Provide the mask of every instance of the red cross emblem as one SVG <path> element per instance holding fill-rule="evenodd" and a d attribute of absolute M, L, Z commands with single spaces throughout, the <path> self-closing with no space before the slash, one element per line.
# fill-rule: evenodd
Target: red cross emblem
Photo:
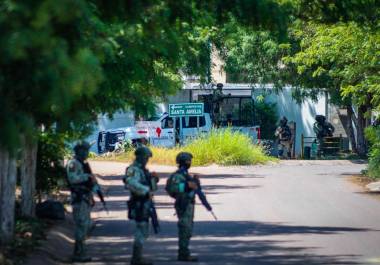
<path fill-rule="evenodd" d="M 161 128 L 157 127 L 156 130 L 157 136 L 160 137 L 162 131 Z"/>

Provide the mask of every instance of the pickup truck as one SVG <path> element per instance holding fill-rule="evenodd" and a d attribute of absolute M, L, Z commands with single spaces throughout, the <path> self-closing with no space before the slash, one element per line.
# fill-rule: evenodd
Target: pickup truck
<path fill-rule="evenodd" d="M 138 121 L 135 126 L 137 131 L 140 132 L 140 136 L 144 136 L 150 144 L 154 146 L 173 147 L 177 144 L 185 144 L 192 139 L 195 138 L 201 134 L 208 133 L 212 130 L 212 124 L 209 113 L 205 113 L 204 115 L 200 116 L 176 117 L 170 117 L 166 112 L 162 116 L 155 121 Z"/>
<path fill-rule="evenodd" d="M 207 133 L 211 131 L 212 125 L 209 113 L 206 113 L 202 116 L 179 117 L 175 118 L 170 117 L 166 112 L 164 114 L 152 121 L 137 121 L 135 127 L 126 127 L 106 130 L 98 132 L 97 148 L 99 154 L 109 152 L 113 152 L 118 142 L 128 141 L 133 145 L 140 143 L 148 143 L 154 146 L 173 147 L 177 144 L 185 144 L 190 140 L 197 137 L 200 133 Z"/>

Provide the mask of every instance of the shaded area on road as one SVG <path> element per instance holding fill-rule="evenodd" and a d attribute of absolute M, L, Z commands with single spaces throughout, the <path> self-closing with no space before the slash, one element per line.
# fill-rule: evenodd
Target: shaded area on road
<path fill-rule="evenodd" d="M 380 232 L 380 231 L 368 229 L 349 227 L 338 227 L 306 226 L 296 226 L 281 224 L 257 222 L 253 221 L 252 222 L 244 221 L 196 221 L 195 226 L 194 235 L 201 235 L 207 237 L 227 237 L 229 238 L 251 236 L 257 237 L 264 236 L 287 235 L 299 234 L 330 235 L 348 232 Z M 124 231 L 128 221 L 123 222 L 119 220 L 102 220 L 101 224 L 97 224 L 97 231 L 95 231 L 96 236 L 107 237 L 107 236 L 111 237 L 118 236 L 117 231 Z M 168 236 L 176 236 L 176 222 L 161 221 L 160 224 L 162 227 L 162 233 Z M 104 229 L 99 229 L 103 227 L 110 227 L 110 230 Z M 128 222 L 130 226 L 133 222 Z"/>
<path fill-rule="evenodd" d="M 193 172 L 202 172 L 201 177 L 205 191 L 220 220 L 216 222 L 202 206 L 197 204 L 194 236 L 191 242 L 191 247 L 200 258 L 199 264 L 254 265 L 334 265 L 350 265 L 369 264 L 378 257 L 378 246 L 380 242 L 380 221 L 378 201 L 361 194 L 359 189 L 346 182 L 345 176 L 354 172 L 358 173 L 363 167 L 349 163 L 333 163 L 308 161 L 300 163 L 291 161 L 286 161 L 272 166 L 220 168 L 213 166 L 205 168 L 196 168 Z M 109 216 L 104 212 L 100 203 L 95 206 L 94 211 L 97 226 L 88 241 L 89 252 L 95 259 L 88 265 L 129 264 L 131 256 L 134 227 L 132 221 L 127 221 L 126 202 L 128 194 L 121 183 L 126 164 L 102 163 L 96 162 L 93 171 L 104 174 L 99 179 L 108 196 L 107 203 L 110 210 Z M 157 236 L 150 236 L 145 249 L 147 255 L 154 260 L 156 265 L 185 264 L 176 261 L 177 249 L 177 228 L 175 220 L 173 205 L 174 200 L 168 197 L 164 189 L 166 179 L 175 167 L 154 167 L 162 178 L 155 198 L 161 223 L 162 233 Z M 58 233 L 58 238 L 63 245 L 58 247 L 54 244 L 44 248 L 42 255 L 49 259 L 51 265 L 67 263 L 72 251 L 72 232 L 69 228 L 65 233 Z M 45 260 L 40 256 L 36 264 L 45 264 Z"/>
<path fill-rule="evenodd" d="M 247 189 L 249 190 L 261 187 L 258 185 L 232 185 L 234 186 L 228 185 L 204 185 L 203 183 L 202 188 L 206 193 L 210 194 L 214 194 L 227 193 L 234 190 L 243 190 Z M 125 175 L 113 175 L 111 176 L 100 176 L 98 177 L 105 181 L 109 180 L 118 181 L 114 184 L 102 185 L 102 188 L 107 191 L 112 190 L 112 196 L 124 196 L 129 193 L 124 189 L 122 180 Z M 231 178 L 235 179 L 246 178 L 265 178 L 263 177 L 258 177 L 255 175 L 230 175 L 229 177 L 220 175 L 206 175 L 198 174 L 201 179 L 224 179 Z M 154 196 L 168 196 L 165 190 L 166 180 L 171 173 L 159 173 L 160 181 L 158 185 L 158 189 Z"/>
<path fill-rule="evenodd" d="M 286 265 L 318 265 L 327 264 L 351 265 L 367 264 L 368 253 L 373 252 L 366 242 L 369 238 L 373 241 L 380 237 L 378 227 L 367 223 L 357 222 L 358 218 L 355 211 L 348 211 L 347 207 L 357 204 L 352 204 L 354 191 L 343 189 L 341 176 L 349 172 L 356 172 L 357 168 L 345 165 L 328 167 L 324 161 L 320 166 L 312 163 L 305 165 L 276 165 L 272 167 L 251 167 L 221 168 L 194 169 L 195 172 L 202 172 L 201 177 L 204 189 L 221 220 L 215 223 L 201 205 L 197 205 L 195 227 L 191 247 L 200 258 L 199 264 Z M 126 220 L 126 201 L 129 195 L 122 185 L 122 175 L 102 176 L 106 189 L 110 190 L 109 205 L 111 215 L 99 218 L 97 227 L 89 241 L 89 249 L 95 260 L 92 264 L 127 264 L 131 257 L 133 237 L 133 223 Z M 173 199 L 169 198 L 164 189 L 170 169 L 158 167 L 161 180 L 155 198 L 161 225 L 162 233 L 157 236 L 151 236 L 146 244 L 145 253 L 159 265 L 170 264 L 185 264 L 176 261 L 177 249 L 177 227 L 174 216 Z M 360 251 L 354 251 L 362 245 Z"/>
<path fill-rule="evenodd" d="M 360 264 L 352 261 L 355 255 L 321 255 L 305 254 L 313 248 L 305 247 L 293 247 L 281 246 L 288 242 L 284 240 L 272 240 L 260 239 L 261 236 L 265 236 L 296 234 L 316 234 L 327 235 L 348 232 L 364 232 L 370 230 L 347 227 L 325 227 L 291 226 L 280 224 L 253 222 L 226 221 L 208 222 L 196 222 L 192 247 L 193 251 L 209 264 L 277 264 L 281 265 L 290 264 L 310 265 L 333 264 Z M 132 245 L 132 240 L 121 240 L 132 233 L 132 223 L 122 222 L 118 220 L 104 220 L 94 233 L 94 237 L 100 237 L 102 241 L 93 242 L 90 250 L 94 253 L 102 253 L 102 257 L 98 258 L 97 262 L 120 263 L 127 261 L 130 257 Z M 146 248 L 147 255 L 154 259 L 157 264 L 178 264 L 175 260 L 177 248 L 176 222 L 161 222 L 162 232 L 159 236 L 150 238 Z M 115 253 L 123 253 L 118 255 Z"/>

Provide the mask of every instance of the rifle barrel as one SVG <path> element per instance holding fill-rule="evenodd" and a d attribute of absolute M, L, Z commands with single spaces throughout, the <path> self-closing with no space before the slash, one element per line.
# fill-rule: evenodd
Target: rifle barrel
<path fill-rule="evenodd" d="M 218 220 L 214 212 L 212 211 L 210 211 L 212 215 L 216 221 Z"/>
<path fill-rule="evenodd" d="M 195 179 L 195 183 L 198 185 L 198 189 L 195 192 L 200 200 L 203 206 L 211 213 L 215 220 L 218 220 L 216 216 L 213 211 L 212 207 L 208 201 L 206 196 L 202 190 L 201 184 L 199 179 Z"/>

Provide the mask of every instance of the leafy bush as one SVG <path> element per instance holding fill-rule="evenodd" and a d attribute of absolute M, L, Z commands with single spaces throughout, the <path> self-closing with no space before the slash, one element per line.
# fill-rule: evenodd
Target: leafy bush
<path fill-rule="evenodd" d="M 247 117 L 251 118 L 254 116 L 255 125 L 260 125 L 261 131 L 261 138 L 263 139 L 270 140 L 275 138 L 274 133 L 276 129 L 276 124 L 278 120 L 277 108 L 275 103 L 269 103 L 262 100 L 256 100 L 254 104 L 254 108 L 252 108 L 251 104 L 243 104 L 242 110 L 243 118 L 248 119 Z"/>
<path fill-rule="evenodd" d="M 261 147 L 253 144 L 251 140 L 247 135 L 237 132 L 233 132 L 228 129 L 226 130 L 217 130 L 213 131 L 208 135 L 197 139 L 184 148 L 185 151 L 191 152 L 194 156 L 194 165 L 205 165 L 214 163 L 221 165 L 247 165 L 258 164 L 267 162 L 272 159 L 266 155 Z"/>
<path fill-rule="evenodd" d="M 89 152 L 88 158 L 91 159 L 92 158 L 96 158 L 97 156 L 98 155 L 94 152 Z"/>
<path fill-rule="evenodd" d="M 221 165 L 246 165 L 259 164 L 274 160 L 274 159 L 266 155 L 261 146 L 254 145 L 249 137 L 243 134 L 226 129 L 228 130 L 216 130 L 195 140 L 188 145 L 183 147 L 172 148 L 172 149 L 156 147 L 151 147 L 153 154 L 151 161 L 154 164 L 158 164 L 175 165 L 175 159 L 177 154 L 182 151 L 190 152 L 194 155 L 193 165 L 198 166 L 208 165 L 213 163 Z M 96 158 L 102 160 L 133 161 L 134 157 L 133 150 L 125 153 L 113 155 L 109 157 L 102 157 Z"/>
<path fill-rule="evenodd" d="M 65 168 L 63 164 L 64 158 L 66 154 L 65 136 L 61 134 L 55 133 L 51 131 L 48 131 L 41 134 L 39 138 L 37 160 L 36 187 L 38 194 L 49 193 L 54 190 L 58 188 L 60 183 L 64 183 L 66 176 Z"/>
<path fill-rule="evenodd" d="M 255 120 L 258 125 L 260 125 L 261 131 L 261 138 L 264 139 L 268 140 L 272 140 L 276 137 L 274 135 L 277 125 L 278 117 L 277 112 L 277 108 L 275 103 L 267 103 L 263 101 L 256 101 L 255 104 Z"/>
<path fill-rule="evenodd" d="M 46 239 L 46 231 L 48 228 L 48 224 L 44 221 L 39 219 L 33 218 L 29 218 L 16 216 L 15 227 L 15 235 L 13 240 L 9 246 L 0 250 L 0 264 L 8 265 L 15 264 L 24 264 L 24 261 L 28 254 L 30 254 L 40 243 L 40 241 Z"/>
<path fill-rule="evenodd" d="M 366 129 L 366 137 L 368 140 L 370 144 L 369 161 L 368 169 L 367 173 L 369 177 L 375 179 L 379 179 L 380 177 L 380 127 L 370 127 Z"/>

